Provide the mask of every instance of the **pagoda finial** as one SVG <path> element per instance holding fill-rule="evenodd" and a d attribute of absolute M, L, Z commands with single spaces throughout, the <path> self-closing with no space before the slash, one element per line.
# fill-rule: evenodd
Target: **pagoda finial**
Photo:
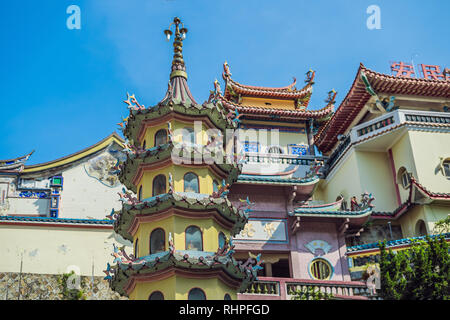
<path fill-rule="evenodd" d="M 187 83 L 187 75 L 182 53 L 182 43 L 186 36 L 187 30 L 179 18 L 175 17 L 172 23 L 170 24 L 168 29 L 164 30 L 167 40 L 169 41 L 173 33 L 170 29 L 173 24 L 175 35 L 173 42 L 174 51 L 168 88 L 165 96 L 159 104 L 178 104 L 180 103 L 188 105 L 197 103 L 191 93 Z"/>
<path fill-rule="evenodd" d="M 182 50 L 183 41 L 186 37 L 187 30 L 179 18 L 175 17 L 172 23 L 170 24 L 168 29 L 164 30 L 164 34 L 165 34 L 168 41 L 169 41 L 173 32 L 170 30 L 173 24 L 175 28 L 175 36 L 173 42 L 174 52 L 171 70 L 170 80 L 171 78 L 179 76 L 183 77 L 187 80 L 187 74 L 185 70 L 185 64 L 183 59 Z"/>

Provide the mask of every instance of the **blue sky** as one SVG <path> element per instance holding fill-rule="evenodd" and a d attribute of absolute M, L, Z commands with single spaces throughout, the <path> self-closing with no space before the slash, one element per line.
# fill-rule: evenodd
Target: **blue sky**
<path fill-rule="evenodd" d="M 156 104 L 164 95 L 169 77 L 172 49 L 171 43 L 166 42 L 163 33 L 175 15 L 180 17 L 189 31 L 184 46 L 190 88 L 198 102 L 206 100 L 215 78 L 221 81 L 222 63 L 228 61 L 235 80 L 249 85 L 284 86 L 291 83 L 293 75 L 298 78 L 298 86 L 302 85 L 305 72 L 311 68 L 316 71 L 315 84 L 310 109 L 323 108 L 327 92 L 334 87 L 338 91 L 337 106 L 341 102 L 353 81 L 360 62 L 379 72 L 390 73 L 390 61 L 410 61 L 412 57 L 416 63 L 450 66 L 450 50 L 448 16 L 450 1 L 382 1 L 378 0 L 328 1 L 278 1 L 254 0 L 202 1 L 160 0 L 156 1 L 118 0 L 70 0 L 17 1 L 2 1 L 0 15 L 0 70 L 1 115 L 3 120 L 0 126 L 0 159 L 18 157 L 36 149 L 27 164 L 41 163 L 67 155 L 94 144 L 116 130 L 121 117 L 127 115 L 126 105 L 122 102 L 126 97 L 126 92 L 135 93 L 140 103 L 148 106 Z M 70 30 L 66 27 L 67 7 L 73 3 L 81 8 L 81 30 Z M 381 30 L 370 30 L 366 27 L 367 7 L 374 4 L 381 8 Z"/>

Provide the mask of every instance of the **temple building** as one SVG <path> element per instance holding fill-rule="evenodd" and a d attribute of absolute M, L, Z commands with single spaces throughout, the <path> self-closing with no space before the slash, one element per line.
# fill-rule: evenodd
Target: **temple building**
<path fill-rule="evenodd" d="M 333 201 L 338 194 L 350 205 L 352 195 L 369 191 L 375 196 L 375 208 L 371 214 L 369 224 L 358 233 L 348 239 L 349 265 L 353 278 L 359 279 L 364 272 L 367 262 L 376 261 L 378 252 L 376 242 L 383 239 L 392 240 L 391 246 L 403 248 L 412 241 L 408 238 L 432 235 L 435 223 L 448 217 L 450 210 L 450 115 L 449 111 L 450 97 L 450 80 L 443 78 L 414 78 L 409 75 L 388 75 L 375 72 L 361 64 L 351 88 L 333 116 L 319 131 L 315 136 L 316 145 L 328 158 L 324 177 L 316 191 L 317 195 L 328 202 Z M 352 183 L 347 182 L 352 176 Z M 358 259 L 360 253 L 364 258 Z"/>
<path fill-rule="evenodd" d="M 123 130 L 128 140 L 126 161 L 120 165 L 120 179 L 126 188 L 136 193 L 137 197 L 125 191 L 122 195 L 123 209 L 115 215 L 114 231 L 134 243 L 134 255 L 128 255 L 124 249 L 115 248 L 115 266 L 108 265 L 107 276 L 114 290 L 132 299 L 169 300 L 179 299 L 196 300 L 237 300 L 237 292 L 243 292 L 256 277 L 256 271 L 259 267 L 261 257 L 249 258 L 246 263 L 239 263 L 233 257 L 232 237 L 239 233 L 247 222 L 247 214 L 227 199 L 228 187 L 237 180 L 242 166 L 235 162 L 225 163 L 225 153 L 219 154 L 224 144 L 218 137 L 225 135 L 225 129 L 235 129 L 235 125 L 222 105 L 209 101 L 199 105 L 192 96 L 187 83 L 187 75 L 182 53 L 182 43 L 186 30 L 179 19 L 175 17 L 174 53 L 168 89 L 164 98 L 157 105 L 147 108 L 142 107 L 134 96 L 129 96 L 126 102 L 131 110 Z M 206 159 L 207 150 L 211 157 Z"/>
<path fill-rule="evenodd" d="M 238 153 L 244 154 L 245 162 L 237 181 L 231 188 L 229 198 L 238 205 L 240 198 L 248 197 L 255 204 L 244 229 L 235 239 L 236 257 L 244 259 L 249 255 L 261 254 L 264 268 L 260 271 L 258 280 L 244 293 L 239 295 L 240 299 L 257 299 L 265 294 L 272 299 L 289 299 L 297 288 L 322 285 L 337 297 L 346 298 L 360 298 L 357 294 L 365 294 L 365 283 L 351 281 L 346 258 L 346 238 L 358 232 L 372 214 L 371 195 L 364 194 L 358 208 L 347 208 L 342 206 L 344 199 L 338 196 L 331 204 L 316 195 L 316 191 L 323 175 L 323 166 L 327 159 L 315 149 L 314 135 L 329 121 L 333 114 L 336 92 L 332 89 L 328 94 L 325 106 L 317 110 L 312 110 L 309 105 L 316 72 L 311 70 L 306 73 L 305 85 L 300 89 L 296 89 L 296 80 L 288 86 L 277 88 L 248 86 L 241 84 L 231 78 L 230 67 L 225 62 L 223 76 L 226 91 L 219 97 L 222 104 L 239 117 L 238 140 L 236 146 Z"/>
<path fill-rule="evenodd" d="M 387 240 L 387 246 L 395 250 L 407 249 L 417 239 L 436 235 L 435 223 L 448 217 L 450 210 L 450 77 L 415 78 L 411 73 L 392 75 L 377 73 L 360 64 L 353 83 L 339 106 L 335 106 L 337 93 L 330 89 L 322 106 L 310 106 L 316 73 L 309 69 L 301 86 L 297 80 L 283 87 L 252 86 L 238 82 L 239 74 L 225 62 L 223 66 L 223 86 L 217 79 L 207 101 L 198 103 L 189 89 L 182 47 L 187 30 L 176 17 L 164 35 L 173 39 L 174 52 L 166 94 L 155 106 L 145 107 L 131 94 L 125 101 L 128 115 L 119 125 L 124 138 L 115 133 L 94 145 L 71 155 L 39 165 L 25 165 L 32 153 L 11 160 L 0 160 L 0 255 L 0 298 L 55 299 L 54 277 L 75 269 L 91 287 L 86 289 L 91 299 L 184 300 L 216 300 L 289 299 L 299 291 L 311 288 L 333 294 L 336 299 L 379 299 L 372 284 L 366 281 L 369 275 L 368 266 L 375 266 L 379 258 L 379 241 Z M 22 278 L 28 280 L 26 288 L 54 288 L 27 295 L 21 283 Z M 450 233 L 443 235 L 450 242 Z"/>

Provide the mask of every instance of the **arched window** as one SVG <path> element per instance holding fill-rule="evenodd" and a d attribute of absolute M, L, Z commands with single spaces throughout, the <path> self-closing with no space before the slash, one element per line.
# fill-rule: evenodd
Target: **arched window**
<path fill-rule="evenodd" d="M 138 258 L 138 239 L 136 239 L 134 249 L 134 254 L 135 258 Z"/>
<path fill-rule="evenodd" d="M 415 230 L 416 236 L 423 236 L 427 235 L 427 231 L 425 222 L 422 220 L 418 220 L 416 224 Z"/>
<path fill-rule="evenodd" d="M 226 241 L 226 237 L 223 232 L 220 232 L 218 236 L 218 238 L 219 248 L 222 249 L 225 245 Z"/>
<path fill-rule="evenodd" d="M 167 132 L 165 129 L 161 129 L 157 131 L 155 135 L 155 147 L 161 145 L 166 144 L 167 142 Z"/>
<path fill-rule="evenodd" d="M 199 184 L 198 177 L 195 173 L 189 172 L 184 175 L 184 192 L 190 192 L 199 193 Z"/>
<path fill-rule="evenodd" d="M 150 254 L 152 254 L 165 251 L 165 233 L 163 229 L 159 228 L 158 228 L 154 230 L 153 230 L 150 236 Z"/>
<path fill-rule="evenodd" d="M 165 175 L 161 174 L 159 175 L 157 175 L 153 180 L 152 196 L 156 196 L 161 194 L 165 194 L 166 192 L 166 179 Z"/>
<path fill-rule="evenodd" d="M 227 293 L 224 295 L 224 300 L 232 300 L 231 296 Z"/>
<path fill-rule="evenodd" d="M 185 231 L 185 246 L 186 250 L 201 251 L 203 251 L 202 231 L 196 226 L 189 226 Z"/>
<path fill-rule="evenodd" d="M 217 181 L 215 180 L 213 180 L 213 192 L 218 192 L 219 190 L 219 185 Z"/>
<path fill-rule="evenodd" d="M 138 196 L 138 200 L 141 201 L 142 199 L 142 186 L 139 187 Z"/>
<path fill-rule="evenodd" d="M 199 288 L 194 288 L 190 290 L 188 294 L 188 300 L 206 300 L 206 296 L 204 292 Z"/>
<path fill-rule="evenodd" d="M 450 159 L 445 159 L 447 160 L 443 161 L 443 165 L 442 165 L 444 176 L 448 179 L 450 179 Z"/>
<path fill-rule="evenodd" d="M 146 150 L 146 140 L 144 140 L 142 145 L 142 149 L 145 150 Z"/>
<path fill-rule="evenodd" d="M 185 127 L 187 128 L 184 128 L 182 132 L 183 132 L 182 141 L 187 144 L 195 144 L 196 142 L 195 132 L 194 132 L 193 128 Z"/>
<path fill-rule="evenodd" d="M 310 273 L 313 278 L 317 280 L 328 280 L 331 278 L 332 274 L 332 268 L 329 262 L 324 259 L 320 258 L 313 260 L 310 265 Z"/>
<path fill-rule="evenodd" d="M 410 176 L 405 167 L 401 167 L 398 171 L 397 178 L 397 183 L 402 185 L 403 188 L 407 189 L 410 185 Z"/>
<path fill-rule="evenodd" d="M 148 300 L 164 300 L 164 296 L 162 292 L 158 291 L 155 291 L 150 295 Z"/>

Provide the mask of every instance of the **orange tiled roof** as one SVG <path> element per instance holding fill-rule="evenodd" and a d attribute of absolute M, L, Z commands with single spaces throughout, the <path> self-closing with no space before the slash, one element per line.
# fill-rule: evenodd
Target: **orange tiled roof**
<path fill-rule="evenodd" d="M 371 96 L 366 87 L 360 75 L 364 73 L 370 83 L 371 87 L 378 93 L 412 95 L 416 95 L 434 97 L 450 98 L 450 81 L 442 80 L 435 80 L 419 78 L 410 78 L 398 77 L 375 72 L 367 68 L 361 63 L 354 81 L 349 91 L 331 119 L 319 131 L 315 136 L 315 142 L 320 151 L 326 152 L 330 151 L 337 142 L 337 136 L 344 133 L 367 102 Z"/>
<path fill-rule="evenodd" d="M 312 110 L 300 109 L 294 110 L 280 109 L 261 107 L 251 106 L 235 103 L 225 98 L 224 96 L 220 96 L 220 100 L 227 109 L 232 110 L 238 109 L 237 110 L 239 113 L 249 115 L 258 115 L 262 117 L 267 116 L 278 116 L 284 118 L 290 118 L 301 119 L 306 120 L 311 118 L 318 119 L 323 118 L 327 116 L 333 112 L 334 105 L 330 103 L 322 109 L 318 110 Z"/>

